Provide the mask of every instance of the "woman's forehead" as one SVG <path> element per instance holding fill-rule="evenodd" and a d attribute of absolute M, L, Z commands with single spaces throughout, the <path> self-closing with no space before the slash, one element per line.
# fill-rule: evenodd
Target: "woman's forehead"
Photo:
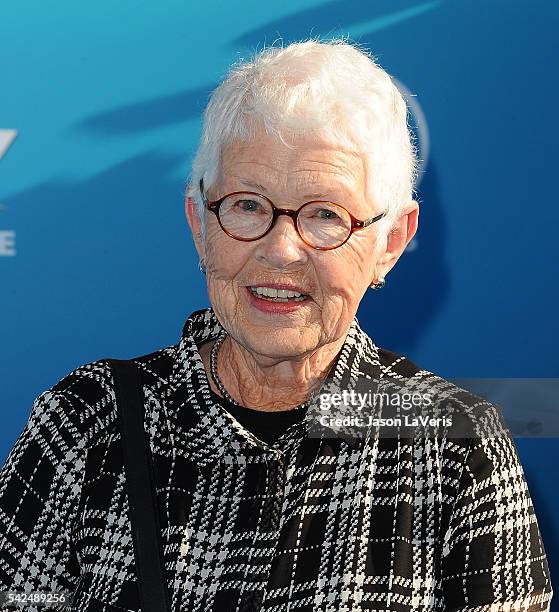
<path fill-rule="evenodd" d="M 306 140 L 298 143 L 295 148 L 290 148 L 280 143 L 253 140 L 248 142 L 235 143 L 224 148 L 221 160 L 219 175 L 223 188 L 243 188 L 264 192 L 277 188 L 288 189 L 302 195 L 315 197 L 320 192 L 326 190 L 347 195 L 362 191 L 366 175 L 363 157 L 354 151 L 349 151 L 323 142 Z"/>

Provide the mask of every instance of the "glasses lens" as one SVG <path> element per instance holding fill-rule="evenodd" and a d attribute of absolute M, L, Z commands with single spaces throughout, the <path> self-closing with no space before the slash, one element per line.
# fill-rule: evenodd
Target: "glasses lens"
<path fill-rule="evenodd" d="M 299 230 L 304 239 L 311 245 L 317 247 L 334 247 L 340 245 L 347 239 L 351 232 L 351 219 L 346 210 L 335 204 L 327 202 L 311 202 L 303 207 L 300 211 L 298 219 Z"/>
<path fill-rule="evenodd" d="M 226 198 L 221 205 L 220 210 L 220 218 L 223 228 L 231 235 L 237 238 L 250 239 L 257 238 L 264 234 L 271 224 L 273 217 L 273 212 L 271 204 L 265 199 L 257 195 L 248 193 L 237 193 Z"/>

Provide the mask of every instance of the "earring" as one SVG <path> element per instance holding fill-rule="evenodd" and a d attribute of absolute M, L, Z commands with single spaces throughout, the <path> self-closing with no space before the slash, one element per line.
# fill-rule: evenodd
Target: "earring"
<path fill-rule="evenodd" d="M 198 265 L 199 269 L 202 274 L 206 275 L 206 267 L 203 262 L 204 261 L 200 260 Z"/>
<path fill-rule="evenodd" d="M 373 282 L 369 287 L 375 290 L 379 290 L 382 289 L 385 285 L 385 278 L 383 277 L 379 277 L 377 281 Z"/>

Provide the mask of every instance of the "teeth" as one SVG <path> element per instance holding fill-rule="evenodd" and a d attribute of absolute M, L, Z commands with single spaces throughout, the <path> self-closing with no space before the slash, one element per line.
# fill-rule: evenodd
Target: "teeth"
<path fill-rule="evenodd" d="M 276 301 L 285 302 L 289 300 L 296 300 L 300 301 L 308 297 L 304 294 L 284 289 L 276 289 L 265 287 L 249 287 L 253 294 Z"/>
<path fill-rule="evenodd" d="M 276 289 L 265 287 L 252 287 L 251 290 L 259 295 L 274 298 L 278 297 L 281 298 L 291 298 L 302 297 L 304 294 L 284 289 Z"/>

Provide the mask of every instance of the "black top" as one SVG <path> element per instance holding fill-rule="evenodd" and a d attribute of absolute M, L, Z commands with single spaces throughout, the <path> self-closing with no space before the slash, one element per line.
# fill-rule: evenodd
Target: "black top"
<path fill-rule="evenodd" d="M 212 400 L 225 408 L 242 425 L 257 437 L 268 444 L 272 444 L 286 431 L 288 427 L 294 423 L 303 420 L 308 409 L 289 409 L 271 412 L 259 410 L 238 405 L 225 398 L 218 395 L 210 388 L 210 393 Z"/>

